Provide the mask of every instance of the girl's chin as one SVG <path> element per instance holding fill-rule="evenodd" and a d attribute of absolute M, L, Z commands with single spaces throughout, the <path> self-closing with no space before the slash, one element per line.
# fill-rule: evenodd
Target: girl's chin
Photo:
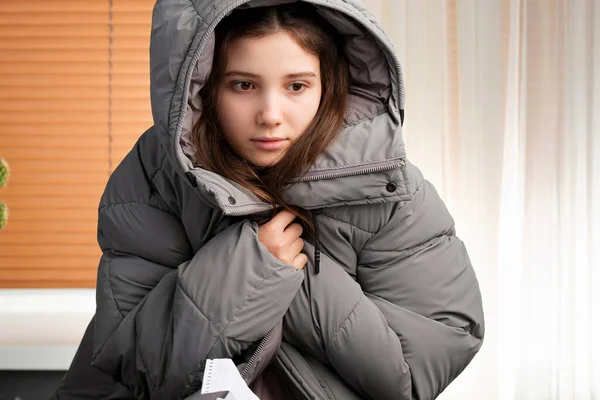
<path fill-rule="evenodd" d="M 274 167 L 279 162 L 276 160 L 272 160 L 274 161 L 258 161 L 252 162 L 252 164 L 259 168 L 267 168 Z"/>
<path fill-rule="evenodd" d="M 255 155 L 254 157 L 250 157 L 248 158 L 252 164 L 260 168 L 264 168 L 271 167 L 275 166 L 280 160 L 283 154 L 279 154 L 277 155 L 259 156 Z"/>

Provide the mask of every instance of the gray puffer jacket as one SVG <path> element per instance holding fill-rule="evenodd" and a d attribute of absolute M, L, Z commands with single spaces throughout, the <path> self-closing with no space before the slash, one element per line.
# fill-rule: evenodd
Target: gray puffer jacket
<path fill-rule="evenodd" d="M 112 175 L 100 203 L 98 238 L 103 254 L 99 267 L 95 324 L 86 337 L 91 343 L 89 375 L 100 369 L 128 389 L 135 399 L 183 399 L 200 389 L 206 358 L 234 358 L 247 382 L 255 381 L 268 364 L 272 365 L 294 399 L 433 399 L 459 375 L 481 347 L 484 330 L 482 304 L 478 283 L 463 243 L 456 237 L 453 220 L 432 185 L 407 161 L 401 132 L 404 104 L 401 69 L 390 42 L 368 12 L 354 0 L 309 0 L 346 38 L 351 80 L 346 124 L 335 142 L 307 173 L 285 191 L 286 200 L 310 213 L 319 231 L 316 240 L 306 236 L 309 265 L 300 271 L 279 261 L 257 240 L 257 220 L 269 214 L 269 206 L 241 187 L 216 174 L 192 166 L 189 135 L 200 109 L 198 93 L 210 72 L 214 44 L 212 32 L 216 24 L 234 8 L 283 3 L 287 0 L 159 0 L 154 9 L 151 42 L 151 98 L 155 125 L 145 133 Z"/>

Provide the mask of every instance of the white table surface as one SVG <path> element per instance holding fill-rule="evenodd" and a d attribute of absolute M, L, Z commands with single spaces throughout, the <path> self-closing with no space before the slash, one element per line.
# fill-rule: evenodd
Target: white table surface
<path fill-rule="evenodd" d="M 0 370 L 66 370 L 69 366 L 84 332 L 95 311 L 95 289 L 0 289 Z"/>

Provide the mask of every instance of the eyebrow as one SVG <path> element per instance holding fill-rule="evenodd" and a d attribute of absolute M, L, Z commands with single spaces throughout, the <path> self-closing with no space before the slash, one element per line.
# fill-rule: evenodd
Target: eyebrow
<path fill-rule="evenodd" d="M 242 71 L 237 71 L 233 70 L 235 71 L 230 71 L 225 74 L 225 76 L 242 76 L 255 79 L 260 78 L 260 75 Z M 302 72 L 294 73 L 286 75 L 287 80 L 288 79 L 293 79 L 302 78 L 315 77 L 316 79 L 316 74 L 312 72 L 306 71 L 308 72 Z"/>

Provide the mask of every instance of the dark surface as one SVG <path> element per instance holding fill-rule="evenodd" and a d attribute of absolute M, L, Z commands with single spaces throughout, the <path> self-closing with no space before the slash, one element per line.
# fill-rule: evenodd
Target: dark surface
<path fill-rule="evenodd" d="M 0 371 L 0 400 L 47 400 L 56 388 L 65 371 Z"/>

